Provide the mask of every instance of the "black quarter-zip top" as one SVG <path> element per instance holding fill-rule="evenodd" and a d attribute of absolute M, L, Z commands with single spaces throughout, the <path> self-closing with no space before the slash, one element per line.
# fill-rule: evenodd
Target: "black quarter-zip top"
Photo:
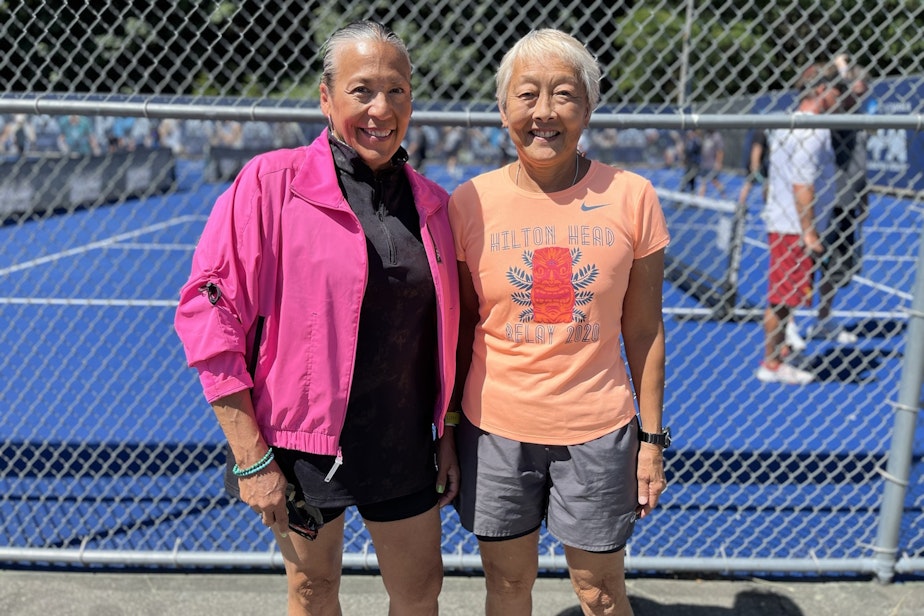
<path fill-rule="evenodd" d="M 314 460 L 319 473 L 300 476 L 307 501 L 335 507 L 389 500 L 434 486 L 432 419 L 437 393 L 436 357 L 437 353 L 435 286 L 421 236 L 421 224 L 404 164 L 408 154 L 400 148 L 389 168 L 374 173 L 351 147 L 331 136 L 331 148 L 340 186 L 365 235 L 368 258 L 367 284 L 361 307 L 355 362 L 345 422 L 340 441 L 342 465 L 327 482 L 324 471 L 333 461 Z"/>

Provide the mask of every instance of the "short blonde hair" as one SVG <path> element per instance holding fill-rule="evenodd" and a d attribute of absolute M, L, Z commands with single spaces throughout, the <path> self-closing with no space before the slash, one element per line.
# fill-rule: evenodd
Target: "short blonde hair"
<path fill-rule="evenodd" d="M 551 58 L 560 59 L 572 67 L 585 89 L 590 109 L 595 109 L 600 101 L 600 91 L 601 69 L 595 57 L 575 37 L 555 29 L 538 29 L 530 32 L 524 36 L 507 51 L 501 62 L 496 75 L 496 94 L 498 105 L 502 110 L 506 110 L 506 101 L 514 66 L 520 60 L 547 62 Z"/>

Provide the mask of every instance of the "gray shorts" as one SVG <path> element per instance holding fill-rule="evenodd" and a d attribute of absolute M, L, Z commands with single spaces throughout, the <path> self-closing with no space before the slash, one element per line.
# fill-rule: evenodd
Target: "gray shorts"
<path fill-rule="evenodd" d="M 569 446 L 549 446 L 519 442 L 485 432 L 472 425 L 463 415 L 457 434 L 457 445 L 462 477 L 460 491 L 455 503 L 463 527 L 484 540 L 514 538 L 527 534 L 539 528 L 544 518 L 549 533 L 565 545 L 593 552 L 614 551 L 625 546 L 635 527 L 637 501 L 637 457 L 639 446 L 636 422 L 587 443 Z"/>

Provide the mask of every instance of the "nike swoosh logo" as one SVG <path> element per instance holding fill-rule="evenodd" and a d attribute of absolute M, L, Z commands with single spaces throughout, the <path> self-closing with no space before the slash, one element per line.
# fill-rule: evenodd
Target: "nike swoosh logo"
<path fill-rule="evenodd" d="M 583 211 L 591 211 L 600 208 L 605 207 L 609 205 L 608 203 L 597 205 L 588 205 L 582 201 L 580 208 Z"/>

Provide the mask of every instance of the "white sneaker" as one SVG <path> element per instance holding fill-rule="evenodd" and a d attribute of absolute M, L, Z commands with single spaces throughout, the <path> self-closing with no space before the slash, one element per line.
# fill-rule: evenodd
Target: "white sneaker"
<path fill-rule="evenodd" d="M 851 345 L 859 342 L 858 334 L 845 330 L 842 326 L 829 325 L 825 326 L 814 326 L 810 332 L 810 337 L 817 339 L 831 340 L 844 345 Z"/>
<path fill-rule="evenodd" d="M 838 333 L 836 337 L 836 341 L 840 344 L 851 345 L 855 344 L 859 342 L 859 338 L 856 333 L 851 332 L 841 329 Z"/>
<path fill-rule="evenodd" d="M 798 353 L 804 350 L 807 346 L 807 342 L 800 334 L 797 326 L 793 319 L 788 319 L 785 329 L 785 343 L 794 353 Z"/>
<path fill-rule="evenodd" d="M 767 383 L 778 383 L 798 385 L 804 385 L 814 380 L 814 375 L 807 371 L 797 368 L 785 363 L 781 363 L 775 368 L 769 368 L 762 361 L 756 372 L 756 376 L 759 381 Z"/>

